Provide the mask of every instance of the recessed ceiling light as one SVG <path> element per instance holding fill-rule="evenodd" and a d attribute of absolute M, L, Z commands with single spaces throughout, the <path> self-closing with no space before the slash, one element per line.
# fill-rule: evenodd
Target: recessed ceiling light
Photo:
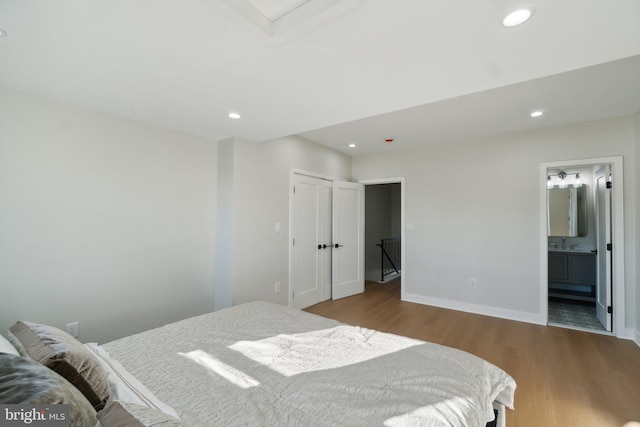
<path fill-rule="evenodd" d="M 514 27 L 522 24 L 528 20 L 533 15 L 534 9 L 531 7 L 525 7 L 518 9 L 511 12 L 504 17 L 502 24 L 506 27 Z"/>
<path fill-rule="evenodd" d="M 239 113 L 235 112 L 230 112 L 228 115 L 229 118 L 236 119 L 240 119 L 241 117 L 241 115 Z"/>
<path fill-rule="evenodd" d="M 7 35 L 6 31 L 1 28 L 0 29 L 0 37 L 6 37 Z"/>
<path fill-rule="evenodd" d="M 533 111 L 530 115 L 530 116 L 536 118 L 534 117 L 539 117 L 543 115 L 544 113 L 545 112 L 539 110 L 537 111 Z"/>
<path fill-rule="evenodd" d="M 355 143 L 351 143 L 347 146 L 350 148 L 355 148 L 356 146 L 356 144 Z"/>

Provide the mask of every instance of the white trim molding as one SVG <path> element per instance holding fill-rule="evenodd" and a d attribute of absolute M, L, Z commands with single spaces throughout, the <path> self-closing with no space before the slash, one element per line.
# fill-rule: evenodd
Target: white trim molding
<path fill-rule="evenodd" d="M 539 313 L 530 313 L 471 303 L 440 298 L 430 297 L 414 294 L 405 294 L 403 300 L 416 303 L 448 309 L 499 318 L 547 326 L 547 318 Z"/>

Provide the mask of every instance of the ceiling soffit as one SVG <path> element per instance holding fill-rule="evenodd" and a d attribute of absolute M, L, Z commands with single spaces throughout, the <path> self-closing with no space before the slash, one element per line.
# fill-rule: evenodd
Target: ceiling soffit
<path fill-rule="evenodd" d="M 226 10 L 227 17 L 260 37 L 272 46 L 280 46 L 332 21 L 361 5 L 361 0 L 225 0 L 208 0 L 221 8 Z"/>

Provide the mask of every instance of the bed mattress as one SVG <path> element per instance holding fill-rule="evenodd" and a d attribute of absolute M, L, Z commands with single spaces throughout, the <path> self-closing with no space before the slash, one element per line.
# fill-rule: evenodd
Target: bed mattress
<path fill-rule="evenodd" d="M 372 426 L 483 426 L 494 417 L 492 405 L 494 400 L 512 409 L 516 383 L 507 373 L 489 362 L 465 352 L 436 344 L 352 326 L 301 311 L 266 302 L 253 302 L 184 320 L 108 343 L 101 346 L 161 400 L 175 410 L 182 420 L 194 426 Z"/>

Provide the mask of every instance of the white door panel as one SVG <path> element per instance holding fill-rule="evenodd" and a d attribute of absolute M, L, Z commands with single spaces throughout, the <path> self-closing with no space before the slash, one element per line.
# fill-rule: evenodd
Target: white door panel
<path fill-rule="evenodd" d="M 350 182 L 333 181 L 333 226 L 332 283 L 332 298 L 337 299 L 364 292 L 364 185 Z"/>
<path fill-rule="evenodd" d="M 607 183 L 609 175 L 608 167 L 604 167 L 597 170 L 595 175 L 596 189 L 596 230 L 597 252 L 596 310 L 596 315 L 600 323 L 604 326 L 607 331 L 611 331 L 612 318 L 612 314 L 608 312 L 608 307 L 612 306 L 612 275 L 611 252 L 607 248 L 607 244 L 611 243 L 611 190 L 607 188 Z"/>
<path fill-rule="evenodd" d="M 295 175 L 294 182 L 292 230 L 293 234 L 292 251 L 292 277 L 293 307 L 298 308 L 304 308 L 317 303 L 323 300 L 323 292 L 326 293 L 326 283 L 330 276 L 330 249 L 317 249 L 324 244 L 330 244 L 326 237 L 327 231 L 327 217 L 331 221 L 331 183 L 325 180 L 301 175 Z M 329 299 L 328 295 L 324 299 Z"/>
<path fill-rule="evenodd" d="M 364 292 L 364 186 L 361 184 L 328 180 L 298 174 L 294 176 L 294 188 L 292 208 L 292 267 L 291 271 L 292 307 L 303 308 L 331 298 L 337 299 Z"/>
<path fill-rule="evenodd" d="M 332 188 L 330 182 L 325 181 L 319 190 L 319 239 L 318 244 L 322 246 L 322 250 L 319 250 L 319 269 L 318 282 L 321 289 L 320 301 L 325 301 L 331 298 L 331 283 L 332 279 L 331 275 L 332 251 L 331 247 L 332 237 Z"/>

